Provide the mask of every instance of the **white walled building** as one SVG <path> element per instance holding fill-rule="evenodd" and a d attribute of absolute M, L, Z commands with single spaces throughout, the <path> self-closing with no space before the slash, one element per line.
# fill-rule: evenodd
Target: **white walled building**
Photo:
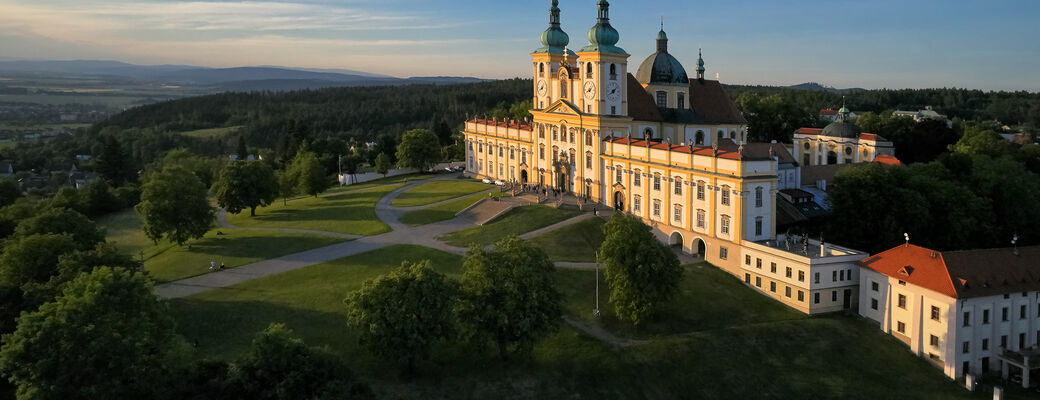
<path fill-rule="evenodd" d="M 939 252 L 906 243 L 861 261 L 859 310 L 861 315 L 878 323 L 881 329 L 903 342 L 915 353 L 929 360 L 951 378 L 958 378 L 967 373 L 975 375 L 986 373 L 1021 374 L 1024 387 L 1030 384 L 1029 373 L 1022 373 L 1023 360 L 1035 371 L 1040 365 L 1040 355 L 1037 350 L 1040 337 L 1040 246 L 1029 247 Z"/>

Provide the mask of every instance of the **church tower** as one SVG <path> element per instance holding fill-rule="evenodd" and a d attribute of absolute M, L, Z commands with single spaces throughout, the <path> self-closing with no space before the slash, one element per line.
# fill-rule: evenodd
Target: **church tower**
<path fill-rule="evenodd" d="M 619 34 L 609 23 L 609 3 L 605 0 L 599 0 L 598 5 L 598 14 L 597 23 L 588 32 L 589 45 L 581 49 L 578 55 L 578 68 L 581 80 L 581 96 L 575 96 L 574 103 L 583 113 L 604 116 L 622 117 L 628 115 L 627 86 L 627 60 L 629 56 L 624 50 L 616 46 L 619 40 Z"/>
<path fill-rule="evenodd" d="M 532 53 L 533 65 L 534 89 L 533 108 L 537 110 L 543 110 L 559 99 L 568 97 L 566 84 L 556 82 L 554 78 L 561 67 L 570 67 L 577 55 L 572 51 L 566 49 L 569 42 L 569 36 L 562 29 L 560 25 L 560 10 L 558 0 L 552 0 L 550 10 L 549 27 L 542 33 L 540 38 L 543 46 Z"/>

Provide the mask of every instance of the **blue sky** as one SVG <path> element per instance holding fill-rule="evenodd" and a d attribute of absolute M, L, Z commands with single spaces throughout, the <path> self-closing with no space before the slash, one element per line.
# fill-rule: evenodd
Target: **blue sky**
<path fill-rule="evenodd" d="M 7 58 L 50 59 L 112 59 L 142 64 L 187 64 L 219 67 L 261 65 L 354 69 L 397 76 L 460 75 L 499 78 L 529 75 L 529 52 L 539 46 L 537 37 L 546 26 L 549 1 L 455 0 L 259 0 L 253 1 L 109 0 L 0 0 L 0 56 Z M 616 0 L 611 7 L 612 23 L 619 31 L 633 69 L 655 49 L 653 41 L 663 15 L 673 54 L 692 70 L 698 46 L 703 46 L 709 75 L 730 83 L 785 85 L 814 81 L 837 87 L 957 87 L 1040 91 L 1040 0 L 924 1 L 905 0 L 813 1 Z M 595 22 L 595 0 L 561 0 L 563 27 L 570 35 L 572 49 L 586 45 L 585 33 Z"/>

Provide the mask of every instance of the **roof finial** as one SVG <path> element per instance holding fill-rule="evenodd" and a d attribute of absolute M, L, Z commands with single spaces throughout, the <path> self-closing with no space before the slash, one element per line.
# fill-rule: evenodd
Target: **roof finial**
<path fill-rule="evenodd" d="M 662 14 L 661 19 L 661 31 L 663 31 L 663 18 L 664 18 Z"/>
<path fill-rule="evenodd" d="M 909 244 L 909 235 L 908 233 L 904 233 L 905 243 L 908 247 Z"/>

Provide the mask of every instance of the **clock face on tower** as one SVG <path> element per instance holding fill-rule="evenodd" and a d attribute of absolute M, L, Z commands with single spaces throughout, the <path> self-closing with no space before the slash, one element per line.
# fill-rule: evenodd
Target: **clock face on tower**
<path fill-rule="evenodd" d="M 539 80 L 538 84 L 537 89 L 538 96 L 543 97 L 546 95 L 547 89 L 547 85 L 545 80 Z"/>
<path fill-rule="evenodd" d="M 611 81 L 606 86 L 606 99 L 612 102 L 616 102 L 620 100 L 621 96 L 621 90 L 620 86 L 617 82 Z"/>
<path fill-rule="evenodd" d="M 591 81 L 587 81 L 584 86 L 584 96 L 586 100 L 591 100 L 595 97 L 596 93 L 596 87 L 595 83 Z"/>

